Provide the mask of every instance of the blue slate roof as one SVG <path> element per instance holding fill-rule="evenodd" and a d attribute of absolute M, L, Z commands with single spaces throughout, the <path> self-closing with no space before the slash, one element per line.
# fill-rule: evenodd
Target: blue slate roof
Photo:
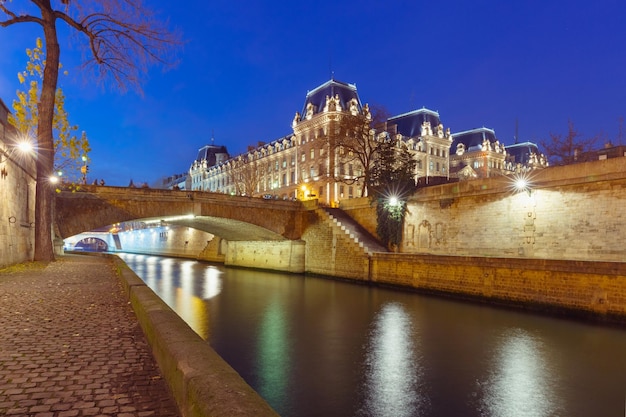
<path fill-rule="evenodd" d="M 529 142 L 525 142 L 506 146 L 505 148 L 510 158 L 514 158 L 515 163 L 527 164 L 530 159 L 530 155 L 533 153 L 537 155 L 541 154 L 536 144 Z"/>
<path fill-rule="evenodd" d="M 215 166 L 217 161 L 216 154 L 224 154 L 228 155 L 228 152 L 225 146 L 206 145 L 199 149 L 196 159 L 197 162 L 201 162 L 202 160 L 206 160 L 208 166 Z"/>
<path fill-rule="evenodd" d="M 483 127 L 453 134 L 453 142 L 451 146 L 451 152 L 455 151 L 459 143 L 463 143 L 465 145 L 465 149 L 469 150 L 477 147 L 482 146 L 483 141 L 486 139 L 493 143 L 497 140 L 494 130 Z"/>
<path fill-rule="evenodd" d="M 315 106 L 315 114 L 316 114 L 323 110 L 326 104 L 326 97 L 332 97 L 339 96 L 340 102 L 343 109 L 349 108 L 349 104 L 352 99 L 356 99 L 359 112 L 362 110 L 361 102 L 357 92 L 356 85 L 345 83 L 332 79 L 308 92 L 304 104 L 301 114 L 303 118 L 306 113 L 308 104 L 311 103 Z"/>
<path fill-rule="evenodd" d="M 421 134 L 421 127 L 424 121 L 428 121 L 433 129 L 440 124 L 440 120 L 438 112 L 437 112 L 424 108 L 413 111 L 389 118 L 388 120 L 388 124 L 397 126 L 397 132 L 408 137 L 419 137 Z"/>

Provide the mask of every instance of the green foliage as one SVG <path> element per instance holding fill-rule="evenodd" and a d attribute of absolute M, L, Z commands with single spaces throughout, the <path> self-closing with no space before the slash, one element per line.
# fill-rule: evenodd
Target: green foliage
<path fill-rule="evenodd" d="M 61 89 L 57 88 L 55 96 L 55 104 L 53 120 L 54 149 L 55 153 L 54 164 L 54 173 L 62 173 L 62 177 L 65 182 L 73 184 L 78 183 L 81 176 L 80 169 L 85 162 L 81 159 L 88 154 L 90 150 L 89 142 L 85 132 L 78 133 L 78 126 L 70 124 L 68 112 L 64 109 L 65 97 Z M 18 78 L 21 84 L 29 88 L 25 91 L 17 90 L 17 100 L 14 100 L 12 105 L 14 112 L 9 115 L 9 121 L 17 130 L 23 138 L 36 138 L 39 119 L 38 107 L 40 92 L 39 80 L 43 79 L 43 72 L 45 65 L 42 41 L 38 38 L 36 48 L 26 50 L 29 60 L 24 71 L 18 73 Z"/>
<path fill-rule="evenodd" d="M 401 243 L 404 220 L 406 209 L 406 200 L 399 200 L 395 203 L 391 203 L 389 198 L 377 198 L 376 212 L 377 218 L 377 233 L 383 244 L 388 247 L 396 247 Z"/>
<path fill-rule="evenodd" d="M 396 247 L 401 243 L 404 220 L 406 212 L 406 200 L 416 190 L 414 176 L 416 162 L 412 155 L 403 142 L 388 138 L 381 143 L 379 150 L 379 157 L 374 165 L 370 179 L 370 189 L 372 193 L 372 198 L 376 200 L 377 226 L 377 233 L 382 242 L 388 247 Z"/>

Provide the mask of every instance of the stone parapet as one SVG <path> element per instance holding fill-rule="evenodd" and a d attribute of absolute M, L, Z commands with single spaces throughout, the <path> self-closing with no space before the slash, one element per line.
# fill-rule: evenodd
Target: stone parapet
<path fill-rule="evenodd" d="M 512 305 L 532 310 L 562 312 L 609 322 L 626 323 L 626 263 L 548 260 L 542 259 L 509 259 L 501 258 L 395 254 L 376 253 L 372 255 L 371 281 L 378 284 L 390 285 L 461 298 L 477 299 L 494 304 Z"/>

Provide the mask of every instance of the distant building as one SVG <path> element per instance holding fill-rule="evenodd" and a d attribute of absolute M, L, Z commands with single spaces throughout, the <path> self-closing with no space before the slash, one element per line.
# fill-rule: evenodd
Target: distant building
<path fill-rule="evenodd" d="M 317 198 L 322 204 L 335 205 L 342 199 L 361 197 L 363 167 L 340 146 L 334 146 L 342 133 L 342 119 L 349 117 L 361 117 L 364 121 L 371 120 L 369 106 L 361 102 L 355 85 L 331 79 L 307 93 L 302 110 L 296 113 L 292 121 L 292 132 L 267 144 L 260 142 L 256 147 L 251 145 L 245 153 L 231 158 L 224 146 L 209 145 L 202 147 L 190 168 L 187 183 L 187 189 L 281 199 L 300 199 Z M 449 128 L 444 128 L 438 112 L 423 108 L 388 118 L 382 126 L 372 127 L 371 134 L 376 138 L 392 137 L 399 140 L 416 158 L 415 183 L 419 185 L 444 182 L 451 180 L 493 176 L 514 172 L 520 166 L 515 160 L 530 159 L 531 148 L 516 148 L 515 157 L 509 157 L 505 146 L 498 141 L 493 130 L 484 128 L 452 134 Z"/>
<path fill-rule="evenodd" d="M 454 139 L 452 143 L 450 159 L 451 175 L 461 180 L 490 177 L 510 174 L 522 170 L 543 168 L 547 166 L 547 159 L 539 153 L 537 145 L 529 142 L 506 146 L 498 140 L 494 130 L 483 127 L 453 134 Z"/>
<path fill-rule="evenodd" d="M 186 181 L 189 173 L 184 173 L 182 174 L 176 174 L 169 177 L 163 179 L 161 183 L 159 188 L 177 190 L 186 190 Z"/>
<path fill-rule="evenodd" d="M 582 152 L 576 151 L 574 157 L 574 163 L 586 162 L 590 161 L 610 159 L 613 158 L 626 156 L 626 146 L 622 145 L 615 146 L 610 142 L 606 142 L 603 148 L 586 152 Z"/>

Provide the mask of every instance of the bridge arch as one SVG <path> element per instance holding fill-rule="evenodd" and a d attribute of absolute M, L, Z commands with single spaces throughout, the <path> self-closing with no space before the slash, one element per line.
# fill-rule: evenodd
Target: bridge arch
<path fill-rule="evenodd" d="M 230 241 L 283 240 L 293 240 L 300 239 L 307 222 L 307 211 L 300 202 L 268 200 L 258 198 L 234 196 L 197 191 L 186 191 L 138 188 L 91 186 L 82 186 L 79 192 L 62 191 L 56 195 L 55 208 L 55 221 L 60 238 L 64 238 L 108 225 L 141 219 L 141 221 L 161 221 L 202 230 Z"/>

